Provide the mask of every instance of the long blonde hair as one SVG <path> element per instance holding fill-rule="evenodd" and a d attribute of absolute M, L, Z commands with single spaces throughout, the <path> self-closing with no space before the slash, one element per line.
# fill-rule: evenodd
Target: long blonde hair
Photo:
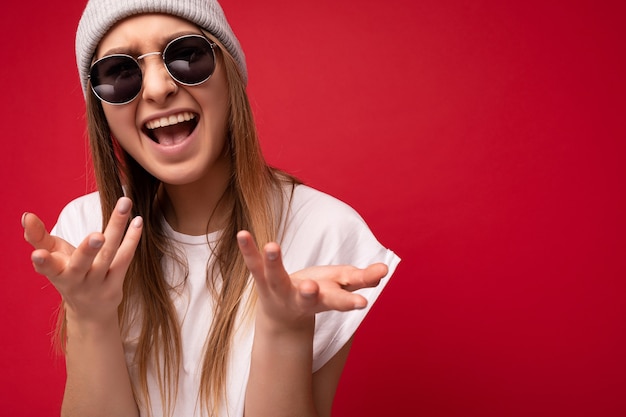
<path fill-rule="evenodd" d="M 139 317 L 141 330 L 134 360 L 138 370 L 140 384 L 134 388 L 137 401 L 149 404 L 147 369 L 153 362 L 165 409 L 170 414 L 176 397 L 181 357 L 181 337 L 175 309 L 169 296 L 170 289 L 161 266 L 163 258 L 169 256 L 183 264 L 170 245 L 162 223 L 162 210 L 158 196 L 161 183 L 144 169 L 113 140 L 100 101 L 89 92 L 87 96 L 87 115 L 89 140 L 96 183 L 100 195 L 104 229 L 117 200 L 124 194 L 133 200 L 133 215 L 141 215 L 144 219 L 144 232 L 124 282 L 124 297 L 119 309 L 120 328 L 128 330 L 132 317 Z M 212 250 L 213 258 L 207 269 L 207 286 L 212 292 L 216 302 L 215 316 L 207 338 L 199 390 L 201 406 L 212 416 L 216 416 L 219 405 L 225 398 L 226 371 L 237 314 L 249 283 L 249 274 L 236 244 L 236 232 L 244 229 L 251 232 L 259 246 L 276 239 L 283 210 L 282 188 L 286 183 L 293 185 L 299 182 L 294 178 L 269 166 L 262 155 L 250 106 L 242 77 L 233 58 L 213 35 L 205 35 L 218 44 L 217 61 L 224 64 L 229 92 L 229 119 L 226 152 L 230 153 L 232 172 L 227 191 L 232 206 L 231 214 L 218 242 Z M 219 274 L 223 277 L 222 285 L 215 286 Z"/>

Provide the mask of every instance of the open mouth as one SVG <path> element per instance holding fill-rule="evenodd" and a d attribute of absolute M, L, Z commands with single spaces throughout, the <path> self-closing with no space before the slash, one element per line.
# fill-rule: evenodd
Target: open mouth
<path fill-rule="evenodd" d="M 149 121 L 143 127 L 144 132 L 150 139 L 159 144 L 167 146 L 178 144 L 187 138 L 193 131 L 197 125 L 198 121 L 196 115 L 190 112 L 181 112 L 176 114 Z"/>

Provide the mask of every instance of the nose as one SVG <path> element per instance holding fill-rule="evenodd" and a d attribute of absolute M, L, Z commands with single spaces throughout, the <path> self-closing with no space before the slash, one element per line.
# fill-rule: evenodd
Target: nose
<path fill-rule="evenodd" d="M 146 56 L 143 60 L 143 89 L 141 94 L 143 99 L 149 101 L 159 104 L 164 104 L 170 96 L 174 95 L 178 90 L 178 84 L 172 78 L 168 72 L 160 55 Z"/>

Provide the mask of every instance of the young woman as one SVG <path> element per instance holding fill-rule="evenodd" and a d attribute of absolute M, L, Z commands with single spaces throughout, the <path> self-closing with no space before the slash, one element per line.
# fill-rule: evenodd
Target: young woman
<path fill-rule="evenodd" d="M 32 261 L 36 271 L 48 277 L 63 298 L 58 331 L 66 357 L 67 379 L 62 411 L 63 416 L 299 416 L 328 416 L 354 332 L 400 260 L 396 255 L 379 244 L 359 215 L 347 205 L 267 165 L 262 157 L 246 92 L 247 72 L 244 55 L 218 4 L 210 0 L 93 0 L 88 3 L 78 27 L 76 45 L 79 71 L 86 98 L 90 144 L 98 190 L 68 203 L 50 234 L 35 214 L 24 213 L 25 239 L 33 245 Z"/>

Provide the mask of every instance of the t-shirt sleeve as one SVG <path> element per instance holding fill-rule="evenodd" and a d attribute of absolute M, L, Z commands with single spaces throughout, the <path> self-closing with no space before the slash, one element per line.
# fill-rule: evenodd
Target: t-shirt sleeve
<path fill-rule="evenodd" d="M 362 268 L 374 263 L 382 262 L 388 266 L 388 273 L 376 287 L 362 289 L 355 292 L 367 298 L 368 303 L 366 308 L 347 312 L 330 311 L 317 314 L 314 342 L 313 372 L 317 371 L 340 350 L 351 337 L 364 319 L 388 282 L 400 261 L 396 254 L 379 243 L 362 217 L 348 205 L 328 195 L 304 186 L 299 186 L 294 193 L 290 212 L 287 218 L 284 235 L 281 244 L 285 266 L 289 273 L 314 265 L 351 265 Z"/>

